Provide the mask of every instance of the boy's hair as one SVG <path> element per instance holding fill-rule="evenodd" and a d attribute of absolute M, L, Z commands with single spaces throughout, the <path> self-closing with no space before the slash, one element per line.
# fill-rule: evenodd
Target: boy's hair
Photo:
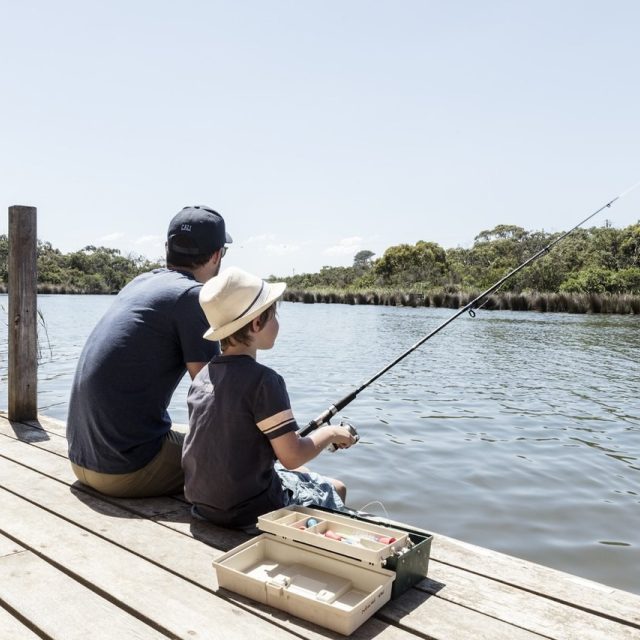
<path fill-rule="evenodd" d="M 264 326 L 270 319 L 276 315 L 276 310 L 277 302 L 274 302 L 257 317 L 252 320 L 230 335 L 220 340 L 222 353 L 229 347 L 239 343 L 247 346 L 251 346 L 251 338 L 250 336 L 252 323 L 256 319 L 258 320 L 261 326 Z"/>

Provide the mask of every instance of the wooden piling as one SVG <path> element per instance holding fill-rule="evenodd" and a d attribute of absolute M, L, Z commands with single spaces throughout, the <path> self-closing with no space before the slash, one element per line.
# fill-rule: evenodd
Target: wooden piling
<path fill-rule="evenodd" d="M 37 281 L 36 253 L 37 245 L 37 211 L 35 207 L 23 206 L 10 206 L 8 214 L 9 224 L 8 291 L 8 416 L 10 420 L 32 420 L 37 418 L 37 297 L 36 293 Z"/>

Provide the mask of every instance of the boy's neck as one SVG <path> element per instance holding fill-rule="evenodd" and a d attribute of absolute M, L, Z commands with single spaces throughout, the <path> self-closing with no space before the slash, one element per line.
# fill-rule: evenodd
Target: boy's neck
<path fill-rule="evenodd" d="M 255 360 L 256 356 L 257 350 L 254 344 L 249 346 L 242 344 L 238 344 L 234 345 L 230 345 L 226 348 L 222 354 L 224 356 L 236 356 L 247 355 L 251 357 Z"/>

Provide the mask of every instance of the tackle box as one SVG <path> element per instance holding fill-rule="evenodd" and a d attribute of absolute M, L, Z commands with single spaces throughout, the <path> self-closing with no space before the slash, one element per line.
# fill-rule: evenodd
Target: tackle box
<path fill-rule="evenodd" d="M 399 595 L 426 576 L 432 536 L 426 532 L 408 529 L 403 526 L 326 509 L 292 506 L 268 513 L 258 518 L 258 527 L 263 533 L 226 553 L 213 562 L 219 586 L 346 635 L 350 634 L 390 599 Z"/>

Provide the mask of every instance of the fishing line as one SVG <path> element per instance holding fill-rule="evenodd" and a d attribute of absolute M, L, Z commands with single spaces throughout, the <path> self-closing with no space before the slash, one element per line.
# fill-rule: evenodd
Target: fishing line
<path fill-rule="evenodd" d="M 438 333 L 462 314 L 468 311 L 471 316 L 475 315 L 474 309 L 480 308 L 480 302 L 495 291 L 514 275 L 548 252 L 556 245 L 595 216 L 640 186 L 639 181 L 600 207 L 569 230 L 558 237 L 511 271 L 471 301 L 459 309 L 450 317 L 358 387 L 323 412 L 307 425 L 298 431 L 300 436 L 305 436 L 324 424 L 328 424 L 331 418 L 356 398 L 358 394 L 366 388 L 432 337 Z"/>
<path fill-rule="evenodd" d="M 387 510 L 382 502 L 378 500 L 368 502 L 359 509 L 357 511 L 362 514 L 366 514 L 368 513 L 364 510 L 373 505 L 378 505 L 383 512 L 384 516 L 388 521 L 390 519 Z"/>

